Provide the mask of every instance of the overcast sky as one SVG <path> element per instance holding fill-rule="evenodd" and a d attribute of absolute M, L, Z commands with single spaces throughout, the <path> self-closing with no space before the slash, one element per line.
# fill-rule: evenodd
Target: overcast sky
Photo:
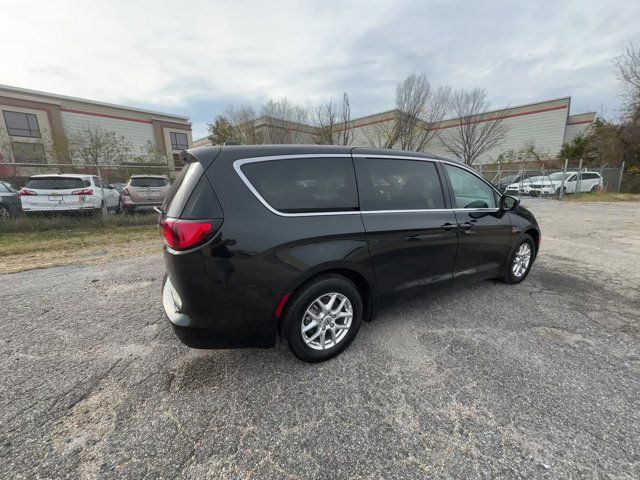
<path fill-rule="evenodd" d="M 306 2 L 268 1 L 167 2 L 161 1 L 88 1 L 22 2 L 0 0 L 0 83 L 27 88 L 187 115 L 194 121 L 194 138 L 206 135 L 206 125 L 230 103 L 260 103 L 267 97 L 286 97 L 309 106 L 349 92 L 354 118 L 393 107 L 395 84 L 412 72 L 425 72 L 433 84 L 486 88 L 494 108 L 572 95 L 572 113 L 596 111 L 608 117 L 616 116 L 618 84 L 612 70 L 612 59 L 632 40 L 640 43 L 640 1 L 538 1 L 530 2 L 376 1 L 350 2 L 346 0 Z"/>

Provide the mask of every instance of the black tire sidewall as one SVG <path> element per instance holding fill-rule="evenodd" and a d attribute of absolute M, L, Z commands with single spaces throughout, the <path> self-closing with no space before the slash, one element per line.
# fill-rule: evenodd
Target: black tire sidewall
<path fill-rule="evenodd" d="M 363 316 L 363 302 L 358 288 L 349 280 L 340 276 L 331 276 L 321 278 L 303 285 L 288 304 L 285 310 L 282 332 L 291 350 L 298 359 L 308 362 L 319 362 L 330 359 L 346 349 L 356 336 L 361 325 Z M 300 331 L 302 319 L 305 311 L 314 300 L 324 294 L 334 292 L 345 294 L 351 303 L 354 312 L 351 327 L 346 336 L 337 346 L 324 350 L 315 350 L 305 344 Z"/>

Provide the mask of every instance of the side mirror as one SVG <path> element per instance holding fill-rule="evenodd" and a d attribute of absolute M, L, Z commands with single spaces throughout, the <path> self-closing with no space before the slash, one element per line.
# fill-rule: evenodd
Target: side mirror
<path fill-rule="evenodd" d="M 520 199 L 509 195 L 503 195 L 500 199 L 500 209 L 504 211 L 510 211 L 515 209 L 520 203 Z"/>

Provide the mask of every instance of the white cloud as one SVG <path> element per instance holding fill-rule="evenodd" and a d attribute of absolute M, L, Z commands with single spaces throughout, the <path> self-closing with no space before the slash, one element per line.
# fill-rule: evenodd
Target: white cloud
<path fill-rule="evenodd" d="M 29 8 L 15 2 L 0 4 L 1 83 L 112 102 L 142 105 L 191 115 L 196 125 L 196 134 L 204 132 L 204 123 L 228 102 L 248 101 L 257 103 L 268 96 L 286 96 L 309 105 L 349 90 L 355 114 L 361 115 L 392 106 L 395 83 L 412 71 L 427 72 L 435 84 L 486 87 L 496 107 L 573 94 L 574 106 L 587 105 L 596 110 L 604 104 L 610 113 L 616 109 L 616 84 L 610 61 L 637 32 L 640 4 L 616 2 L 493 2 L 349 2 L 334 0 L 327 2 L 163 2 L 87 1 L 29 2 Z"/>

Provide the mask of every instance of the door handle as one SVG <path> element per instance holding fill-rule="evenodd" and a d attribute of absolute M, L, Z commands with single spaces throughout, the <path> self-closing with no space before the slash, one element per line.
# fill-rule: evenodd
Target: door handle
<path fill-rule="evenodd" d="M 455 230 L 459 229 L 459 225 L 456 224 L 446 223 L 440 226 L 444 230 L 448 231 Z"/>
<path fill-rule="evenodd" d="M 469 222 L 465 222 L 464 224 L 460 225 L 461 230 L 465 233 L 469 233 L 473 226 L 473 224 Z"/>

